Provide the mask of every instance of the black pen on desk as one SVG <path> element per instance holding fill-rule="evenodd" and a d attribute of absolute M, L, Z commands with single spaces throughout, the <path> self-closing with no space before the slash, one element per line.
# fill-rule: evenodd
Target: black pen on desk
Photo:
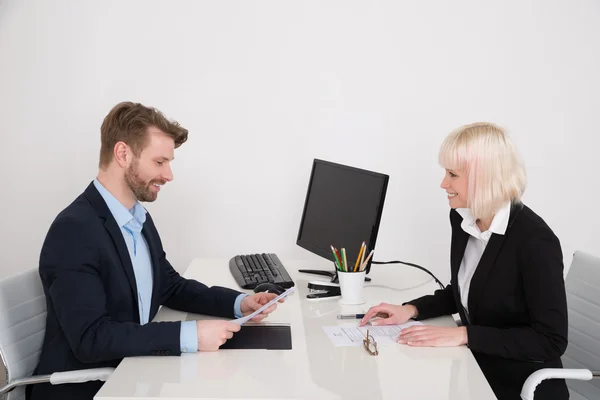
<path fill-rule="evenodd" d="M 337 318 L 340 319 L 361 319 L 366 315 L 364 314 L 344 314 L 342 315 L 338 315 Z"/>

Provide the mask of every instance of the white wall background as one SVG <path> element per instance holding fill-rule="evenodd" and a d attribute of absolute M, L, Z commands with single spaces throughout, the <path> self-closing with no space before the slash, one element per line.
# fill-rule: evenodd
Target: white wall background
<path fill-rule="evenodd" d="M 567 266 L 575 248 L 598 253 L 598 197 L 600 193 L 597 162 L 593 161 L 600 144 L 597 118 L 600 101 L 600 9 L 598 0 L 415 1 L 95 1 L 0 0 L 0 170 L 3 174 L 0 190 L 0 278 L 37 265 L 40 247 L 52 219 L 96 177 L 101 120 L 114 104 L 127 99 L 158 107 L 190 130 L 189 142 L 176 151 L 175 180 L 162 191 L 157 202 L 148 206 L 160 230 L 170 261 L 182 271 L 195 256 L 228 257 L 244 252 L 276 252 L 283 258 L 318 259 L 295 245 L 312 159 L 316 157 L 386 173 L 391 177 L 377 248 L 377 259 L 403 259 L 429 267 L 446 283 L 449 279 L 449 229 L 447 200 L 439 185 L 443 172 L 437 163 L 437 150 L 447 132 L 460 125 L 485 119 L 508 127 L 526 163 L 530 183 L 524 201 L 547 221 L 562 241 Z"/>

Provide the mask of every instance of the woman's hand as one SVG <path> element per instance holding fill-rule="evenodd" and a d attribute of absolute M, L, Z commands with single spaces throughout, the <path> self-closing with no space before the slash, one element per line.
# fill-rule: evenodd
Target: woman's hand
<path fill-rule="evenodd" d="M 381 317 L 382 319 L 375 320 L 370 324 L 375 325 L 391 325 L 404 323 L 418 314 L 416 307 L 412 305 L 407 305 L 401 306 L 382 303 L 380 305 L 372 307 L 369 309 L 361 321 L 359 326 L 365 326 L 373 317 Z"/>
<path fill-rule="evenodd" d="M 397 340 L 398 343 L 416 347 L 450 347 L 464 345 L 468 343 L 467 327 L 444 327 L 421 325 L 414 325 L 402 330 Z"/>

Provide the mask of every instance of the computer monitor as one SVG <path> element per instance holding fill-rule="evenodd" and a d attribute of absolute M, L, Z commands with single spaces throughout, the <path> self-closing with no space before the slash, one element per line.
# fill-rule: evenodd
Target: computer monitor
<path fill-rule="evenodd" d="M 314 159 L 303 212 L 296 244 L 311 252 L 334 262 L 334 256 L 330 246 L 332 245 L 338 249 L 345 248 L 347 261 L 351 266 L 356 261 L 362 241 L 366 242 L 368 251 L 375 249 L 376 242 L 386 194 L 389 179 L 388 175 L 322 160 Z M 337 282 L 337 274 L 334 266 L 333 271 L 302 270 L 300 271 L 332 277 L 332 282 Z M 365 269 L 369 274 L 372 258 Z"/>

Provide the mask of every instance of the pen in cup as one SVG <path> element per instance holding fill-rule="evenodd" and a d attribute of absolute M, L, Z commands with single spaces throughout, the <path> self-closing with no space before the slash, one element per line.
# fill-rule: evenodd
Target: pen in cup
<path fill-rule="evenodd" d="M 339 319 L 361 319 L 366 315 L 364 314 L 343 314 L 336 317 Z"/>

